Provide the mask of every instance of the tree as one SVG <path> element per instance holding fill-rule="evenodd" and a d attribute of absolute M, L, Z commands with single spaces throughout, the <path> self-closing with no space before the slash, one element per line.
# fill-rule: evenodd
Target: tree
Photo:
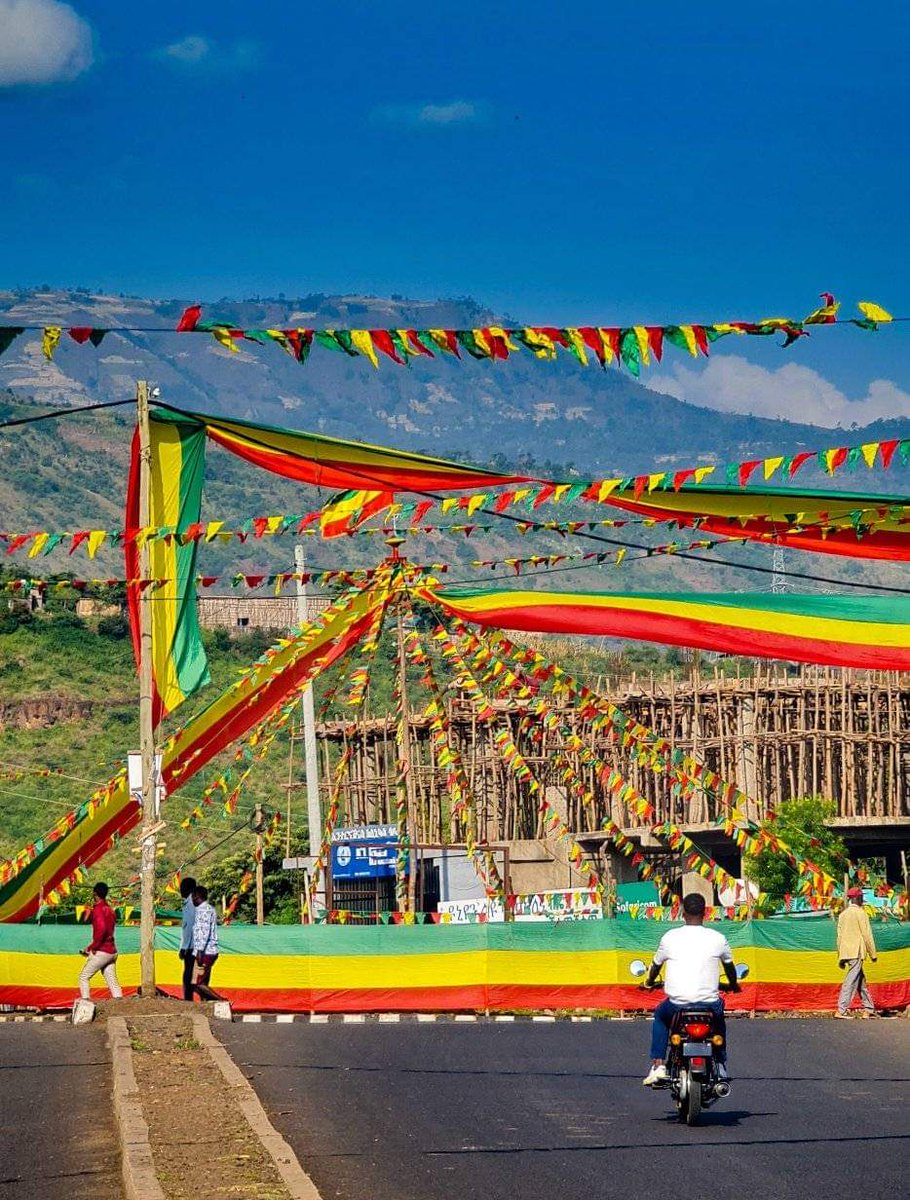
<path fill-rule="evenodd" d="M 269 924 L 293 924 L 300 921 L 300 912 L 297 872 L 283 870 L 282 863 L 285 856 L 285 838 L 283 828 L 276 839 L 265 853 L 263 861 L 263 887 L 265 918 Z M 254 848 L 250 843 L 249 848 L 227 857 L 200 873 L 199 879 L 208 888 L 211 902 L 220 908 L 222 896 L 229 901 L 237 891 L 244 873 L 255 871 Z M 232 919 L 238 922 L 255 922 L 256 907 L 255 888 L 253 887 L 241 897 Z M 302 832 L 291 836 L 291 857 L 304 856 L 307 852 L 307 835 Z M 251 832 L 249 840 L 252 844 L 254 836 Z"/>
<path fill-rule="evenodd" d="M 843 840 L 827 826 L 837 813 L 833 802 L 817 796 L 783 801 L 774 814 L 763 822 L 762 829 L 777 836 L 788 845 L 797 858 L 808 861 L 839 880 L 848 865 L 847 849 Z M 784 896 L 797 892 L 799 873 L 784 855 L 766 845 L 756 857 L 747 857 L 744 864 L 746 874 L 757 882 L 760 888 L 775 900 L 782 901 Z"/>

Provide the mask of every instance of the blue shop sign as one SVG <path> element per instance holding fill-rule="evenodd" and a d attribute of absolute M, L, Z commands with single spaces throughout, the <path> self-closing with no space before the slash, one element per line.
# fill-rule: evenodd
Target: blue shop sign
<path fill-rule="evenodd" d="M 334 879 L 355 879 L 395 876 L 398 841 L 396 825 L 367 825 L 335 829 L 332 835 L 332 874 Z"/>

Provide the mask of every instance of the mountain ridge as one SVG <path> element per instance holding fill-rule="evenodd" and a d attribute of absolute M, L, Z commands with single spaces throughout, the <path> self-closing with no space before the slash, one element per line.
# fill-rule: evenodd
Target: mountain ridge
<path fill-rule="evenodd" d="M 302 366 L 276 347 L 244 345 L 233 354 L 205 335 L 177 336 L 173 331 L 185 301 L 94 295 L 83 290 L 0 292 L 0 323 L 162 327 L 158 333 L 109 333 L 100 347 L 77 346 L 64 336 L 51 363 L 41 353 L 40 334 L 20 335 L 0 359 L 0 387 L 54 405 L 126 398 L 133 393 L 137 376 L 154 380 L 165 400 L 178 406 L 386 444 L 452 458 L 485 459 L 497 452 L 515 463 L 523 456 L 565 465 L 580 475 L 634 474 L 649 468 L 756 457 L 833 444 L 835 432 L 806 423 L 718 412 L 649 389 L 615 368 L 582 367 L 562 355 L 557 362 L 542 362 L 521 351 L 506 364 L 445 358 L 419 359 L 406 369 L 385 361 L 378 372 L 364 359 L 352 359 L 316 348 Z M 205 317 L 245 327 L 469 327 L 509 320 L 470 298 L 431 301 L 317 293 L 292 299 L 222 301 L 206 306 Z M 873 430 L 900 423 L 878 422 Z"/>

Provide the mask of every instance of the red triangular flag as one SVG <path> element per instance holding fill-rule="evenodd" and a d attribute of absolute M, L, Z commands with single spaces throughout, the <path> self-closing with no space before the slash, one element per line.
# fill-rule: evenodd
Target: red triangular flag
<path fill-rule="evenodd" d="M 176 331 L 181 332 L 187 332 L 194 331 L 201 315 L 201 306 L 197 304 L 187 307 L 182 314 L 176 327 Z"/>

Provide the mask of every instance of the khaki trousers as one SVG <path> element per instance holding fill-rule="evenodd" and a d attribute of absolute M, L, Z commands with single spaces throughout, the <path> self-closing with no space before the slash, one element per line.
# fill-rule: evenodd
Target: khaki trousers
<path fill-rule="evenodd" d="M 83 999 L 90 999 L 90 980 L 97 972 L 101 972 L 113 999 L 122 998 L 122 991 L 117 978 L 115 966 L 118 955 L 97 952 L 89 956 L 79 978 L 80 993 Z"/>

